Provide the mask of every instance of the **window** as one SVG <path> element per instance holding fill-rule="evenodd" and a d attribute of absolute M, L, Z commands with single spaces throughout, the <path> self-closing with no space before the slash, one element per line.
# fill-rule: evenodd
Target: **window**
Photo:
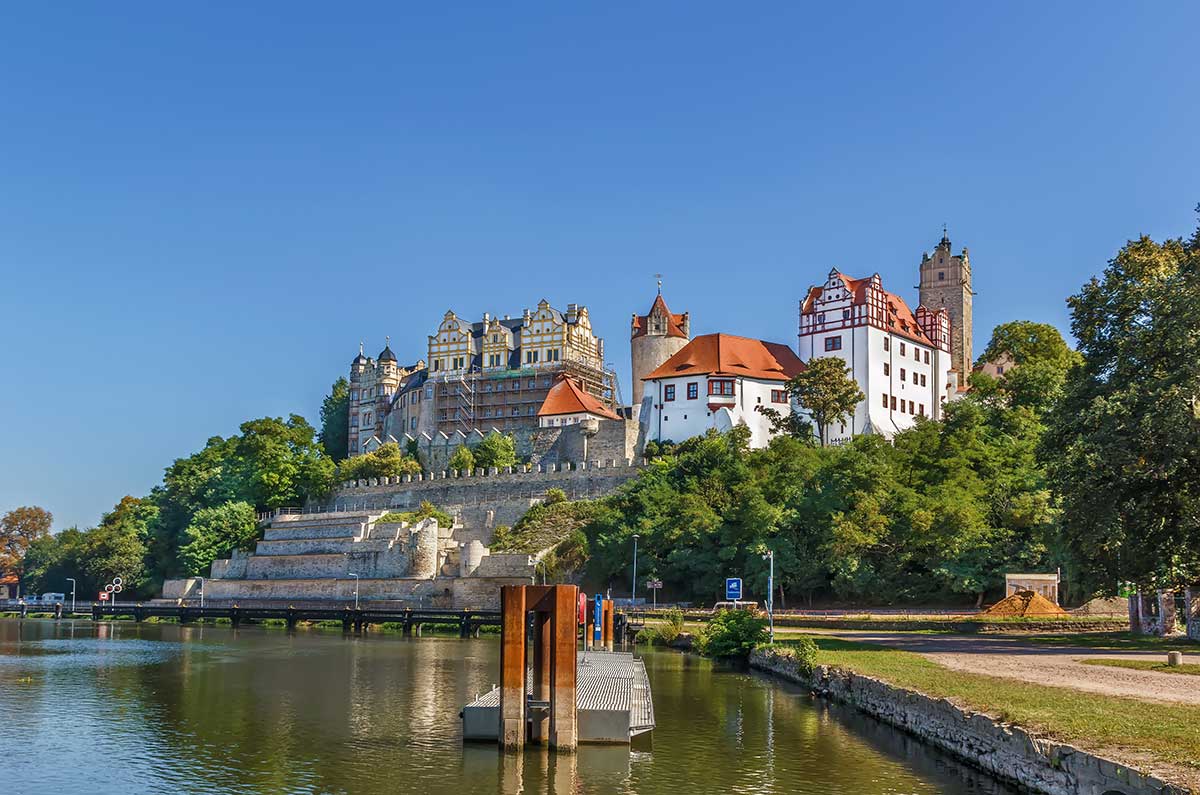
<path fill-rule="evenodd" d="M 698 385 L 695 381 L 687 384 L 687 389 L 686 393 L 689 400 L 693 400 L 698 398 Z"/>
<path fill-rule="evenodd" d="M 560 360 L 560 348 L 552 348 L 547 350 L 546 362 L 552 361 L 556 362 Z"/>
<path fill-rule="evenodd" d="M 1001 366 L 997 366 L 997 374 L 999 375 L 1003 375 L 1004 373 L 1004 368 L 1001 364 Z"/>
<path fill-rule="evenodd" d="M 849 320 L 851 314 L 850 309 L 843 309 L 842 316 L 843 320 Z"/>
<path fill-rule="evenodd" d="M 881 394 L 882 402 L 882 407 L 887 410 L 888 407 L 888 394 Z"/>
<path fill-rule="evenodd" d="M 906 354 L 906 346 L 904 342 L 900 342 L 899 352 L 902 357 Z"/>
<path fill-rule="evenodd" d="M 463 368 L 465 364 L 465 358 L 460 356 L 454 358 L 454 364 L 453 369 L 458 370 Z"/>
<path fill-rule="evenodd" d="M 520 391 L 520 379 L 518 378 L 512 380 L 511 385 L 512 391 Z"/>
<path fill-rule="evenodd" d="M 514 406 L 511 410 L 511 415 L 515 417 L 520 415 L 519 414 L 519 407 Z"/>
<path fill-rule="evenodd" d="M 890 365 L 886 361 L 883 365 L 883 372 L 884 376 L 890 376 Z"/>
<path fill-rule="evenodd" d="M 939 271 L 938 274 L 938 280 L 940 281 L 944 281 L 945 279 L 945 272 L 943 271 Z"/>
<path fill-rule="evenodd" d="M 354 401 L 358 400 L 358 391 L 356 390 L 351 390 L 350 394 L 350 398 L 353 402 Z"/>
<path fill-rule="evenodd" d="M 529 364 L 537 363 L 539 359 L 539 350 L 526 351 L 526 363 Z"/>
<path fill-rule="evenodd" d="M 676 390 L 674 385 L 665 385 L 664 388 L 664 401 L 675 401 L 675 392 Z"/>
<path fill-rule="evenodd" d="M 904 399 L 899 400 L 899 408 L 898 410 L 902 413 L 906 412 L 905 411 L 905 406 L 906 404 Z"/>
<path fill-rule="evenodd" d="M 842 349 L 842 339 L 840 335 L 836 336 L 825 338 L 825 351 L 836 351 Z"/>
<path fill-rule="evenodd" d="M 900 370 L 900 379 L 902 382 L 906 380 L 906 371 L 903 367 Z"/>
<path fill-rule="evenodd" d="M 890 337 L 884 337 L 883 342 L 883 349 L 885 352 L 890 350 Z"/>
<path fill-rule="evenodd" d="M 441 370 L 442 361 L 439 359 L 433 359 L 433 369 L 435 372 Z"/>
<path fill-rule="evenodd" d="M 771 399 L 772 403 L 781 403 L 779 404 L 787 403 L 787 395 L 785 390 L 771 390 Z"/>
<path fill-rule="evenodd" d="M 531 405 L 527 407 L 527 413 L 530 417 L 535 415 L 535 406 Z"/>
<path fill-rule="evenodd" d="M 909 399 L 908 404 L 908 413 L 915 414 L 915 405 L 913 401 Z"/>
<path fill-rule="evenodd" d="M 897 406 L 897 400 L 895 396 L 891 396 L 890 401 L 890 407 L 892 411 L 896 410 Z"/>
<path fill-rule="evenodd" d="M 358 415 L 352 416 L 350 421 L 351 427 L 358 427 L 359 423 Z"/>
<path fill-rule="evenodd" d="M 731 380 L 710 380 L 708 383 L 708 395 L 734 396 L 734 382 Z"/>
<path fill-rule="evenodd" d="M 664 422 L 669 420 L 669 416 L 664 414 L 663 419 Z"/>
<path fill-rule="evenodd" d="M 922 374 L 920 376 L 920 384 L 922 387 L 926 386 L 927 381 L 926 380 L 926 375 Z"/>
<path fill-rule="evenodd" d="M 536 378 L 530 378 L 527 385 L 529 389 L 536 389 Z"/>
<path fill-rule="evenodd" d="M 924 363 L 929 365 L 930 361 L 929 352 L 927 349 L 924 353 Z"/>
<path fill-rule="evenodd" d="M 925 416 L 925 408 L 923 403 L 922 403 L 918 405 L 919 413 L 919 415 L 923 417 Z"/>
<path fill-rule="evenodd" d="M 914 360 L 920 362 L 920 351 L 918 348 L 914 347 L 913 351 L 914 355 Z"/>

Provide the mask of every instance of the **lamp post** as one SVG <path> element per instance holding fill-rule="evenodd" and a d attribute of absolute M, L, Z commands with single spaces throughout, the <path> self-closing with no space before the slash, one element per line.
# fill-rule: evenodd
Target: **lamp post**
<path fill-rule="evenodd" d="M 633 573 L 631 599 L 631 608 L 635 606 L 636 602 L 637 567 L 637 554 L 639 535 L 635 533 L 633 536 Z"/>
<path fill-rule="evenodd" d="M 200 608 L 203 609 L 204 607 L 204 601 L 205 595 L 204 591 L 205 587 L 205 578 L 199 576 L 199 586 L 200 604 Z"/>
<path fill-rule="evenodd" d="M 359 607 L 359 574 L 348 572 L 348 576 L 355 578 L 354 603 L 354 608 L 356 611 Z"/>
<path fill-rule="evenodd" d="M 772 550 L 768 550 L 763 558 L 769 561 L 769 570 L 768 589 L 767 604 L 770 632 L 770 642 L 774 643 L 773 606 L 773 561 L 774 555 Z"/>
<path fill-rule="evenodd" d="M 71 603 L 72 607 L 71 608 L 73 614 L 75 612 L 76 602 L 76 580 L 73 578 L 65 578 L 72 583 L 72 587 L 71 596 L 72 598 Z"/>

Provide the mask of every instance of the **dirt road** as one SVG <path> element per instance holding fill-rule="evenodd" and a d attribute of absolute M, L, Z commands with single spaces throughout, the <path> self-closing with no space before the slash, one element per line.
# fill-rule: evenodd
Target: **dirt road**
<path fill-rule="evenodd" d="M 1196 676 L 1084 664 L 1079 660 L 1106 658 L 1165 661 L 1166 652 L 1125 651 L 1069 646 L 1052 646 L 1033 643 L 1022 637 L 991 635 L 928 635 L 904 633 L 857 631 L 821 632 L 851 641 L 877 644 L 919 653 L 951 669 L 1085 691 L 1159 702 L 1200 705 L 1200 677 Z M 1185 662 L 1200 662 L 1200 652 L 1195 655 L 1185 655 Z"/>

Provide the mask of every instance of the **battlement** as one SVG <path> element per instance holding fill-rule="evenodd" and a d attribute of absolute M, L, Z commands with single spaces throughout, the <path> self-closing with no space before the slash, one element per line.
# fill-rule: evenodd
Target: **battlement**
<path fill-rule="evenodd" d="M 499 468 L 495 467 L 466 470 L 444 470 L 437 472 L 349 481 L 340 484 L 339 492 L 351 492 L 379 487 L 402 485 L 410 488 L 431 487 L 444 487 L 447 480 L 465 481 L 486 478 L 528 482 L 535 481 L 552 481 L 577 477 L 588 477 L 599 471 L 611 474 L 616 470 L 632 475 L 645 465 L 646 460 L 642 459 L 636 463 L 631 459 L 609 459 L 603 460 L 541 464 Z"/>

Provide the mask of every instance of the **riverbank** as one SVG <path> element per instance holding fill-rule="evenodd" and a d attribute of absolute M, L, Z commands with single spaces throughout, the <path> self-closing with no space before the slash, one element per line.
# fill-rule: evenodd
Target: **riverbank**
<path fill-rule="evenodd" d="M 1104 793 L 1178 795 L 1200 785 L 1200 707 L 1160 704 L 1128 698 L 1101 697 L 1062 687 L 1035 685 L 985 675 L 951 670 L 915 653 L 814 635 L 820 651 L 812 674 L 802 671 L 791 658 L 757 652 L 750 662 L 754 667 L 801 684 L 824 696 L 852 705 L 1000 777 L 1049 795 L 1100 795 Z"/>

